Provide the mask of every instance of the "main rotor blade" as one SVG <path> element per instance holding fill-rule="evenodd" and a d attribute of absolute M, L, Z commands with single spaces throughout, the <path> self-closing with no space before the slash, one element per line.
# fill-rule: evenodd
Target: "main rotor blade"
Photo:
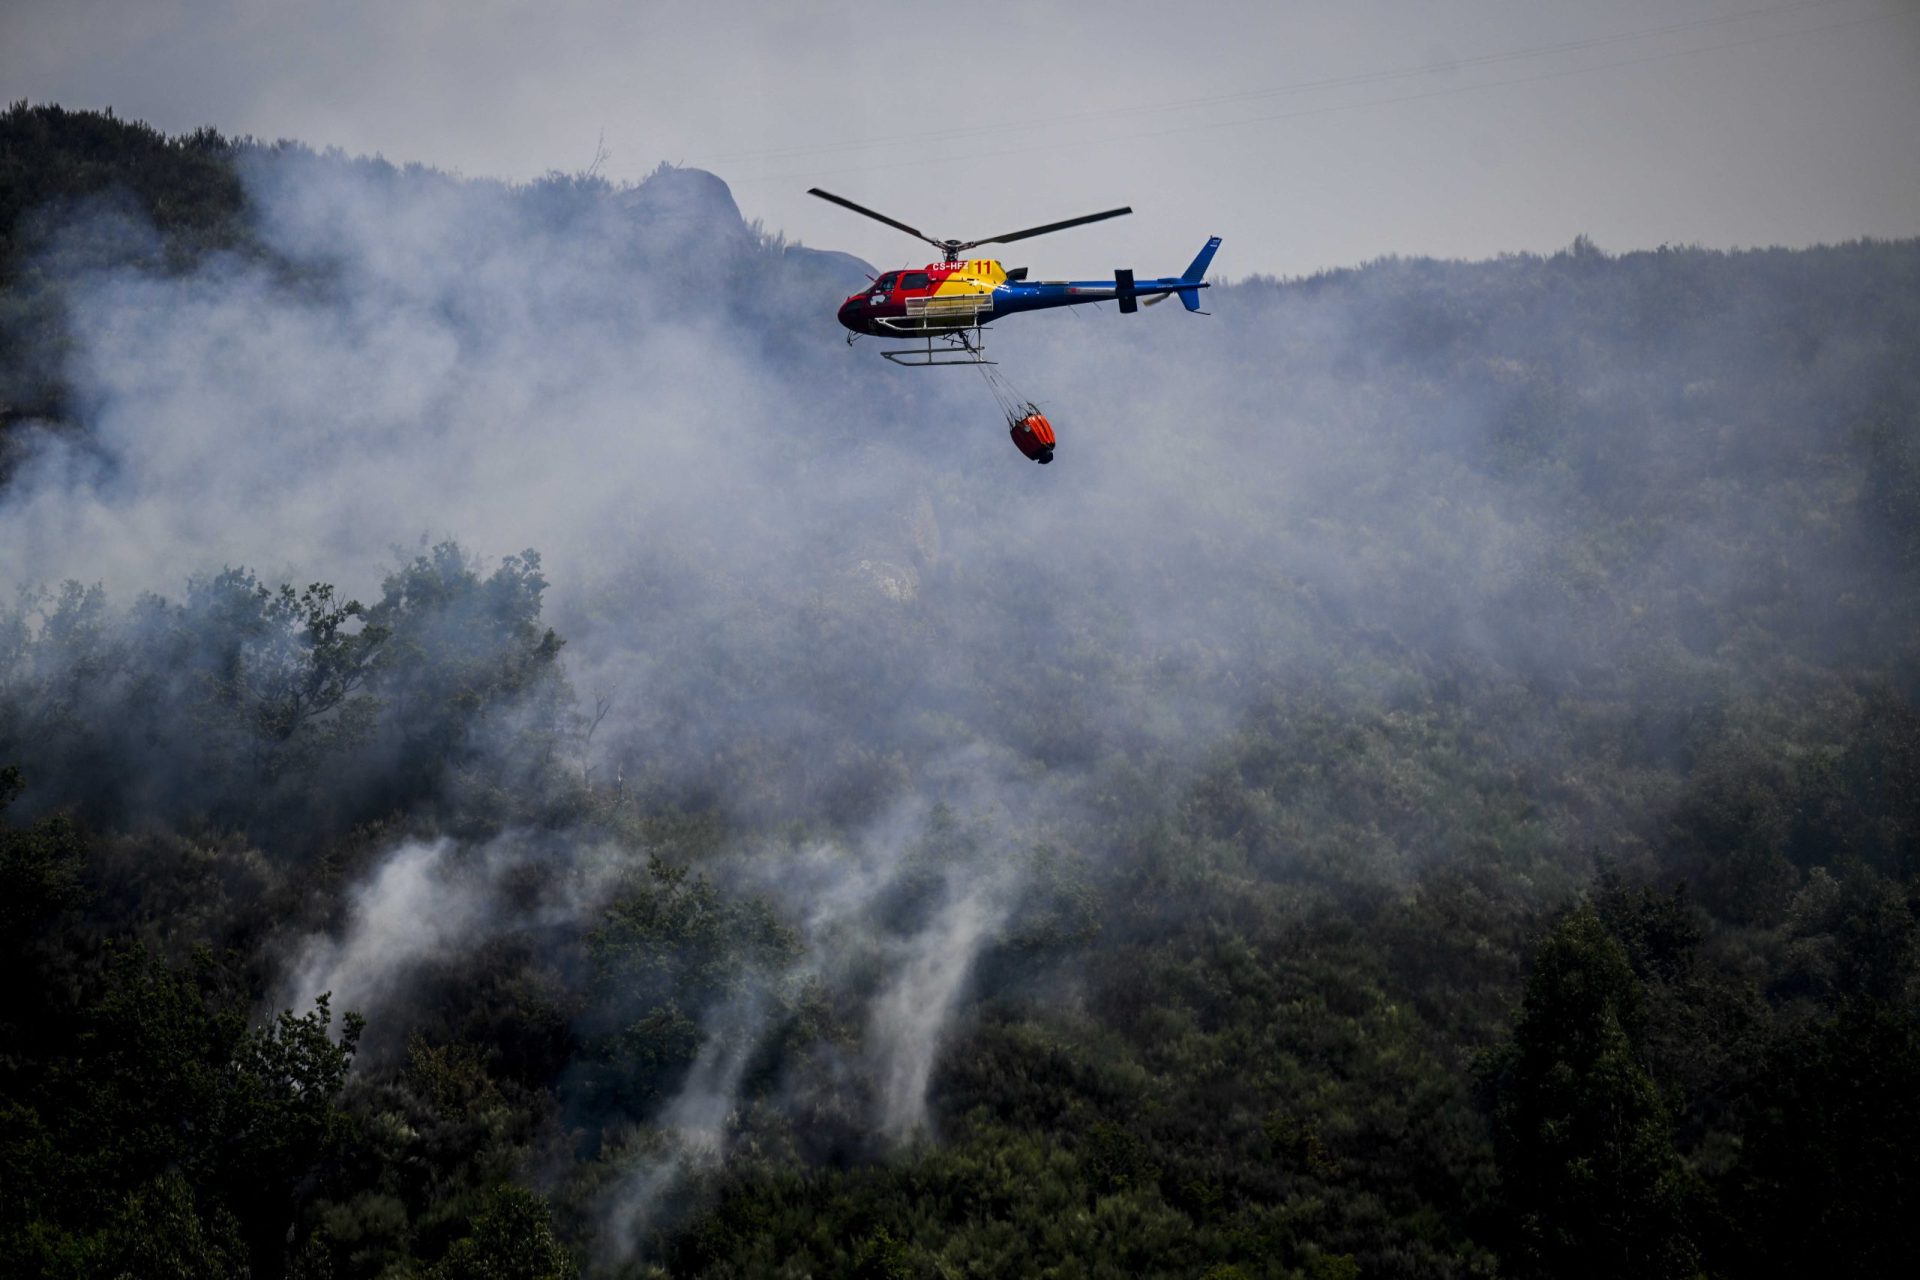
<path fill-rule="evenodd" d="M 807 193 L 856 212 L 939 247 L 945 248 L 943 243 L 910 226 L 842 197 L 818 188 L 811 188 Z"/>
<path fill-rule="evenodd" d="M 1132 213 L 1130 206 L 1113 209 L 997 236 L 963 243 L 958 247 L 963 250 L 987 244 L 1006 243 Z"/>

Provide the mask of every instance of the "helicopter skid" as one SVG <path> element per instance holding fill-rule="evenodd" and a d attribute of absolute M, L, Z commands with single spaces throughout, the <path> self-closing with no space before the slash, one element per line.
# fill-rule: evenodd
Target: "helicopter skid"
<path fill-rule="evenodd" d="M 883 357 L 893 363 L 908 367 L 925 367 L 945 365 L 976 365 L 997 363 L 986 359 L 979 331 L 975 329 L 972 341 L 963 331 L 927 332 L 924 347 L 896 348 L 879 352 Z M 937 335 L 945 346 L 937 349 L 933 342 Z"/>
<path fill-rule="evenodd" d="M 931 351 L 919 348 L 882 350 L 882 357 L 898 365 L 909 367 L 927 367 L 949 365 L 992 365 L 998 362 L 985 359 L 983 353 L 963 354 L 952 352 Z"/>

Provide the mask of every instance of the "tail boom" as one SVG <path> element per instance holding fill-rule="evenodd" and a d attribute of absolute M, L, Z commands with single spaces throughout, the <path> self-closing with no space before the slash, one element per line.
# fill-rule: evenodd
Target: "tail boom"
<path fill-rule="evenodd" d="M 1221 242 L 1221 237 L 1212 237 L 1181 276 L 1139 280 L 1130 269 L 1117 269 L 1110 281 L 1031 281 L 1011 273 L 993 292 L 992 314 L 996 315 L 1114 300 L 1122 313 L 1137 312 L 1143 300 L 1149 304 L 1177 294 L 1187 310 L 1201 314 L 1198 291 L 1210 287 L 1204 276 Z"/>

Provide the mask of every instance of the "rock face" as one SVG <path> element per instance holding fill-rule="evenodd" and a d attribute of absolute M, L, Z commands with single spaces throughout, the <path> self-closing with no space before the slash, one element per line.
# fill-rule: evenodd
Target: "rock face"
<path fill-rule="evenodd" d="M 816 280 L 843 296 L 860 290 L 877 275 L 876 268 L 863 260 L 845 252 L 813 249 L 798 245 L 789 245 L 782 251 L 786 261 L 798 268 L 808 280 Z"/>
<path fill-rule="evenodd" d="M 638 224 L 645 229 L 649 243 L 668 252 L 710 252 L 731 247 L 747 248 L 754 240 L 726 183 L 711 172 L 693 168 L 674 168 L 663 165 L 620 199 Z"/>
<path fill-rule="evenodd" d="M 656 253 L 714 255 L 753 248 L 758 237 L 746 222 L 726 182 L 713 173 L 695 168 L 660 166 L 637 187 L 620 195 L 621 201 Z M 832 302 L 860 288 L 876 274 L 869 264 L 849 254 L 788 244 L 781 252 L 786 264 L 796 269 L 800 278 L 832 295 Z"/>

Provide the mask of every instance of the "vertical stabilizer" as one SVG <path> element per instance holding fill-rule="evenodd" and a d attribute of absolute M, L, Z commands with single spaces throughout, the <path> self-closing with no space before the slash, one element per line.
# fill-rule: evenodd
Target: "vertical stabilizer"
<path fill-rule="evenodd" d="M 1181 277 L 1182 281 L 1196 284 L 1204 279 L 1205 273 L 1221 243 L 1221 238 L 1216 236 L 1209 239 L 1205 245 Z M 1197 294 L 1196 300 L 1188 303 L 1188 310 L 1197 310 Z M 1183 301 L 1187 300 L 1183 291 Z"/>

